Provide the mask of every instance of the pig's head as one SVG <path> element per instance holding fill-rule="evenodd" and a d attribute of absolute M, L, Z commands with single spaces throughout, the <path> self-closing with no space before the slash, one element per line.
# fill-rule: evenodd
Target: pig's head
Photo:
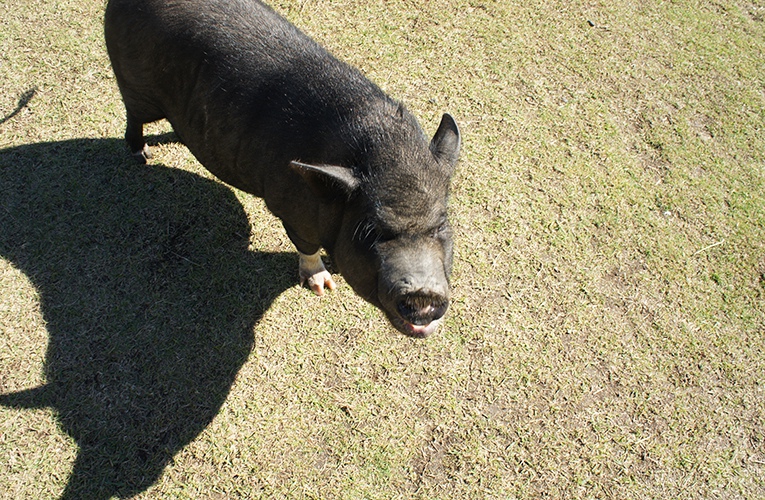
<path fill-rule="evenodd" d="M 451 115 L 445 114 L 432 140 L 428 142 L 413 117 L 405 111 L 400 111 L 395 129 L 383 130 L 373 147 L 364 147 L 363 165 L 349 166 L 309 165 L 293 162 L 293 166 L 322 198 L 334 214 L 343 214 L 324 233 L 332 234 L 323 243 L 340 272 L 359 295 L 382 310 L 395 328 L 407 336 L 425 338 L 436 330 L 449 305 L 450 294 L 449 283 L 452 261 L 452 232 L 447 219 L 447 203 L 450 181 L 458 156 L 460 145 L 460 132 Z"/>

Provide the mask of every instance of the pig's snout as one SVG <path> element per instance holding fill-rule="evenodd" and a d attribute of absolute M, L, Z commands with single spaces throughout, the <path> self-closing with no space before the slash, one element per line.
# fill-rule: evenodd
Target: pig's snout
<path fill-rule="evenodd" d="M 448 301 L 445 297 L 425 291 L 406 295 L 397 302 L 397 309 L 402 318 L 411 324 L 417 326 L 425 326 L 443 317 L 449 305 Z"/>
<path fill-rule="evenodd" d="M 378 282 L 378 295 L 381 307 L 394 327 L 407 336 L 418 338 L 424 338 L 435 332 L 449 306 L 449 286 L 443 250 L 433 241 L 421 240 L 409 241 L 403 240 L 404 243 L 384 254 Z"/>
<path fill-rule="evenodd" d="M 418 338 L 425 338 L 434 332 L 438 327 L 449 306 L 448 293 L 440 293 L 430 289 L 421 289 L 414 291 L 407 291 L 399 289 L 391 298 L 390 307 L 386 307 L 388 318 L 396 329 L 408 336 Z"/>

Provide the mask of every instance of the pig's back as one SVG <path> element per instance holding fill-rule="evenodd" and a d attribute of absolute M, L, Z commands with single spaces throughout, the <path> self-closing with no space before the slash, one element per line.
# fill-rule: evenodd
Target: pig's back
<path fill-rule="evenodd" d="M 353 117 L 378 104 L 391 102 L 380 89 L 361 75 L 359 71 L 338 60 L 267 6 L 254 0 L 110 0 L 105 17 L 105 34 L 108 51 L 127 107 L 138 113 L 140 121 L 147 122 L 167 118 L 179 136 L 201 163 L 224 181 L 259 196 L 263 196 L 263 177 L 285 168 L 295 159 L 312 162 L 341 163 L 346 152 L 338 133 Z"/>

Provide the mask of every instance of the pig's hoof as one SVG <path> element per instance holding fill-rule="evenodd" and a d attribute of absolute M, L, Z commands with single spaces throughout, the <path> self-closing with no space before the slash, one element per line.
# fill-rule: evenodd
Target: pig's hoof
<path fill-rule="evenodd" d="M 335 289 L 336 285 L 333 279 L 328 271 L 324 271 L 306 278 L 301 278 L 301 284 L 306 283 L 316 295 L 321 296 L 324 294 L 324 288 L 331 290 Z"/>
<path fill-rule="evenodd" d="M 152 155 L 148 145 L 144 144 L 142 149 L 131 153 L 131 155 L 138 163 L 145 164 L 152 158 Z"/>
<path fill-rule="evenodd" d="M 306 284 L 317 296 L 323 296 L 325 287 L 330 290 L 335 289 L 336 285 L 331 275 L 325 268 L 320 256 L 319 251 L 316 254 L 308 255 L 300 253 L 299 272 L 301 285 Z"/>

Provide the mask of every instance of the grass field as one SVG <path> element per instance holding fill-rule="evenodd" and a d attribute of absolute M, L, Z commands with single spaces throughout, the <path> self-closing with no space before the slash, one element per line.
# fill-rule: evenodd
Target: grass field
<path fill-rule="evenodd" d="M 440 332 L 423 342 L 404 338 L 340 279 L 338 290 L 320 299 L 297 284 L 297 256 L 279 224 L 261 202 L 214 180 L 170 134 L 166 122 L 150 126 L 155 159 L 146 167 L 131 163 L 122 141 L 124 113 L 102 38 L 103 0 L 4 0 L 0 6 L 0 498 L 273 498 L 422 499 L 473 498 L 765 499 L 765 3 L 761 0 L 607 2 L 487 0 L 277 0 L 273 7 L 410 107 L 431 135 L 443 111 L 454 114 L 463 131 L 463 151 L 453 184 L 451 215 L 456 235 L 452 307 Z"/>

